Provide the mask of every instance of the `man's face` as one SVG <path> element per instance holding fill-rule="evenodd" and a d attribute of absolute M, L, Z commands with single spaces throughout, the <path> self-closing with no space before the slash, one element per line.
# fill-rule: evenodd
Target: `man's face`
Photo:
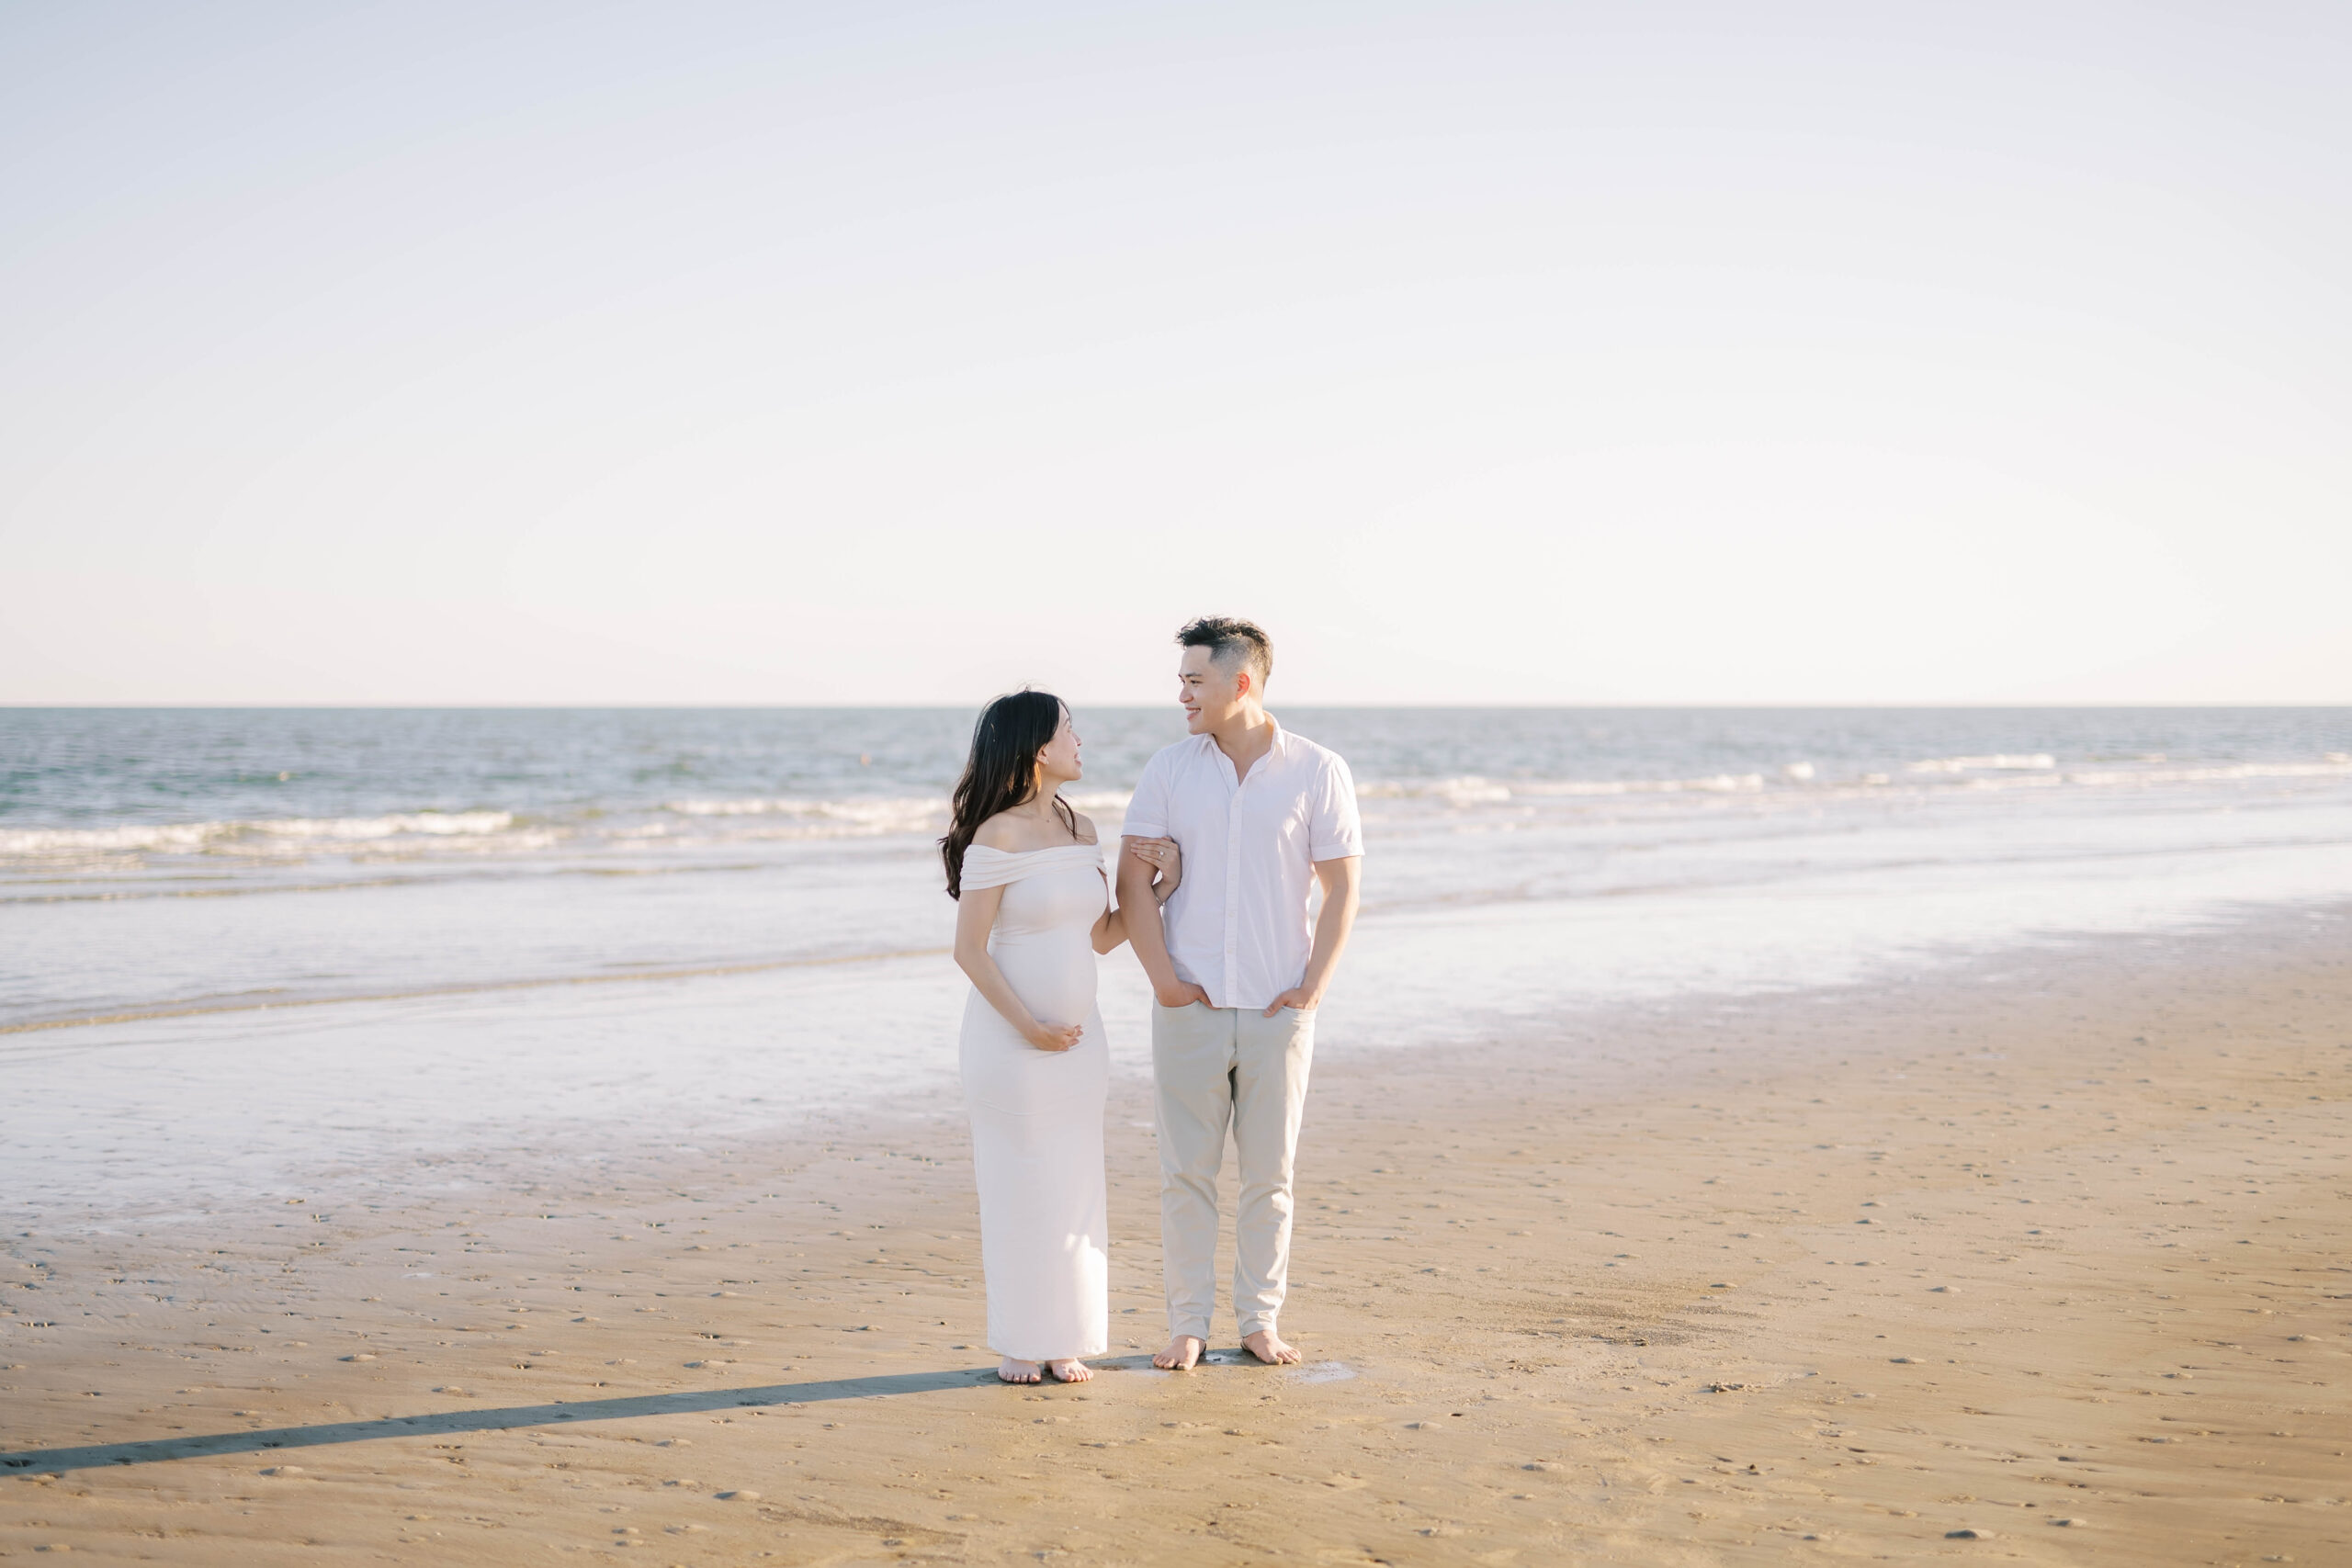
<path fill-rule="evenodd" d="M 1179 700 L 1187 714 L 1188 731 L 1196 734 L 1211 730 L 1233 716 L 1252 682 L 1246 664 L 1236 663 L 1231 669 L 1216 661 L 1207 648 L 1189 647 L 1183 649 L 1179 671 Z"/>

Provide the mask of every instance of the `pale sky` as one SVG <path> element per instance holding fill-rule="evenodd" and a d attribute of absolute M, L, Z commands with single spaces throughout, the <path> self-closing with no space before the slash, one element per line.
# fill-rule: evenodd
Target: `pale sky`
<path fill-rule="evenodd" d="M 1162 700 L 1176 623 L 1203 611 L 1253 615 L 1277 637 L 1276 702 L 2352 702 L 2352 8 L 2337 4 L 1283 4 L 41 5 L 0 1 L 0 703 L 966 703 L 1029 681 L 1086 704 Z"/>

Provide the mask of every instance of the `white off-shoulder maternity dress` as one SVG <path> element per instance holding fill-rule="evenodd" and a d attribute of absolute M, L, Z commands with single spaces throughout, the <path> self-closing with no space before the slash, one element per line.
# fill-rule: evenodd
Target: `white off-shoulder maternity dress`
<path fill-rule="evenodd" d="M 961 1078 L 970 1122 L 980 1214 L 989 1347 L 1001 1355 L 1034 1362 L 1100 1355 L 1107 1348 L 1107 1235 L 1103 1134 L 1108 1055 L 1096 1000 L 1096 961 L 1090 932 L 1109 904 L 1098 845 L 1078 844 L 1015 853 L 973 844 L 964 854 L 960 882 L 965 892 L 1001 886 L 1005 890 L 989 938 L 989 952 L 1013 990 L 1041 1023 L 1083 1025 L 1081 1042 L 1067 1052 L 1044 1052 L 1029 1043 L 975 989 L 967 999 L 960 1037 Z"/>

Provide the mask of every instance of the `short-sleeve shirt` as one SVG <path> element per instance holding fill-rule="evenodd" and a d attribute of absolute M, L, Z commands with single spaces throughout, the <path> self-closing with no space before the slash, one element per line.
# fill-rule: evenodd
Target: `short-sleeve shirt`
<path fill-rule="evenodd" d="M 1171 837 L 1182 851 L 1182 880 L 1161 913 L 1177 976 L 1203 987 L 1214 1007 L 1262 1009 L 1302 982 L 1312 947 L 1313 863 L 1362 855 L 1361 822 L 1351 771 L 1339 754 L 1275 726 L 1272 747 L 1241 779 L 1213 737 L 1197 734 L 1157 752 L 1145 766 L 1121 827 L 1124 837 Z"/>

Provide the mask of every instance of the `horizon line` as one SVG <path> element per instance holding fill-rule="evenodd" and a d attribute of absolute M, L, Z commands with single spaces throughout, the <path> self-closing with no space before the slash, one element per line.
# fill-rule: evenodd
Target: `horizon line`
<path fill-rule="evenodd" d="M 2115 700 L 2036 701 L 2009 700 L 1815 701 L 1777 699 L 1756 701 L 1472 701 L 1443 703 L 1297 702 L 1267 704 L 1267 711 L 1278 714 L 1284 705 L 1313 709 L 1370 711 L 2038 711 L 2132 710 L 2167 711 L 2267 709 L 2323 711 L 2352 708 L 2352 699 L 2319 702 L 2282 700 Z M 755 703 L 752 702 L 250 701 L 0 702 L 0 712 L 73 712 L 76 711 L 294 712 L 679 712 L 959 711 L 989 700 Z M 1073 706 L 1133 710 L 1177 706 L 1171 702 L 1109 702 L 1075 699 Z"/>

